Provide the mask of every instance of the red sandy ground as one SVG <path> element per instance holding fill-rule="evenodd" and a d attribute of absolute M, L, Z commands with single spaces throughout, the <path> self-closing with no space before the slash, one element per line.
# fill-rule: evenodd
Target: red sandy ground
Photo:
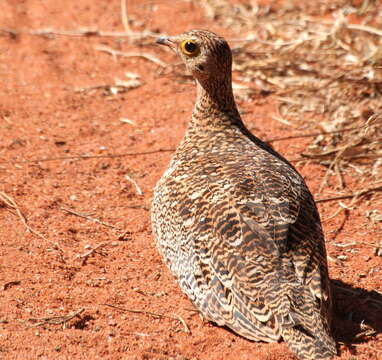
<path fill-rule="evenodd" d="M 0 31 L 0 190 L 12 197 L 26 216 L 30 226 L 44 237 L 28 232 L 17 214 L 4 206 L 0 208 L 0 359 L 217 359 L 294 359 L 284 343 L 274 344 L 253 343 L 204 321 L 195 313 L 162 262 L 153 243 L 148 210 L 153 188 L 169 161 L 172 152 L 158 152 L 144 155 L 80 159 L 75 156 L 132 153 L 174 148 L 181 138 L 193 104 L 194 88 L 179 66 L 164 68 L 140 57 L 122 58 L 95 50 L 95 45 L 106 45 L 122 51 L 147 52 L 170 64 L 179 62 L 170 52 L 145 40 L 132 43 L 125 39 L 98 37 L 38 36 L 22 33 L 15 37 Z M 328 246 L 331 276 L 342 281 L 345 292 L 336 293 L 335 336 L 340 343 L 340 359 L 382 359 L 381 312 L 381 295 L 371 290 L 381 291 L 381 260 L 367 243 L 376 243 L 381 235 L 376 226 L 369 223 L 363 214 L 373 205 L 365 201 L 345 218 L 344 212 L 324 223 Z M 39 29 L 74 30 L 84 28 L 96 28 L 109 31 L 123 31 L 120 19 L 119 1 L 66 0 L 65 4 L 52 0 L 9 0 L 1 5 L 0 23 L 2 29 L 13 29 L 26 32 Z M 193 28 L 207 28 L 226 36 L 235 36 L 206 19 L 198 5 L 181 1 L 129 1 L 129 15 L 134 30 L 148 29 L 174 34 Z M 239 103 L 247 125 L 262 138 L 290 135 L 290 129 L 272 119 L 272 97 L 263 98 L 258 94 L 252 101 Z M 125 71 L 139 73 L 143 82 L 141 86 L 127 92 L 109 96 L 101 89 L 80 92 L 75 89 L 105 84 L 113 85 L 116 78 L 125 79 Z M 325 169 L 315 165 L 300 165 L 299 169 L 305 177 L 313 192 L 317 191 Z M 296 158 L 306 142 L 275 142 L 275 148 L 289 158 Z M 31 320 L 68 315 L 83 308 L 83 313 L 63 324 L 41 323 Z M 356 339 L 362 320 L 377 329 L 377 335 Z M 337 203 L 325 203 L 320 206 L 322 217 L 327 218 L 337 210 Z M 64 208 L 91 216 L 115 227 L 111 228 L 69 213 Z M 125 309 L 142 310 L 171 316 L 159 318 L 142 313 L 127 312 L 104 304 L 113 305 Z M 179 320 L 171 318 L 174 314 L 183 318 L 192 332 L 187 334 Z M 144 193 L 140 196 L 125 174 L 136 181 Z M 358 240 L 365 242 L 351 247 L 338 247 L 333 244 L 347 244 Z M 69 157 L 69 159 L 32 162 L 26 160 Z M 121 118 L 131 119 L 135 124 L 120 122 Z M 338 260 L 337 255 L 346 255 L 346 260 Z M 102 244 L 87 256 L 80 256 Z M 361 288 L 363 292 L 354 294 L 354 288 Z M 335 189 L 329 189 L 325 195 L 332 195 Z"/>

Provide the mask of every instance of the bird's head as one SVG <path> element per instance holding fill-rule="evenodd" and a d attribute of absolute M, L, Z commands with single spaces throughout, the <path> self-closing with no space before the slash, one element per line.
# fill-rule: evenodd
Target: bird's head
<path fill-rule="evenodd" d="M 168 46 L 180 56 L 187 68 L 193 76 L 196 79 L 201 83 L 208 81 L 218 82 L 231 75 L 232 59 L 231 51 L 226 41 L 214 33 L 204 30 L 192 30 L 176 36 L 168 37 L 161 37 L 157 39 L 156 43 Z"/>

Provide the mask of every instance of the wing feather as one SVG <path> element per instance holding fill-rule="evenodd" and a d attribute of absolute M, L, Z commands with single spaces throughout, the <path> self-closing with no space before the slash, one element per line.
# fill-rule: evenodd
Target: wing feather
<path fill-rule="evenodd" d="M 282 168 L 282 177 L 274 173 L 256 174 L 248 173 L 233 177 L 231 184 L 224 186 L 224 192 L 213 188 L 214 197 L 206 208 L 210 226 L 208 230 L 217 241 L 210 243 L 199 242 L 198 247 L 203 247 L 209 261 L 204 267 L 206 272 L 211 273 L 211 283 L 206 286 L 211 295 L 205 297 L 203 307 L 207 309 L 209 319 L 225 325 L 242 335 L 255 340 L 272 341 L 279 339 L 283 330 L 301 324 L 309 328 L 304 319 L 304 298 L 307 292 L 315 300 L 310 302 L 310 310 L 325 315 L 328 311 L 329 288 L 324 241 L 317 210 L 310 194 L 301 178 L 296 179 L 294 173 L 288 178 Z M 206 231 L 204 221 L 196 223 L 196 233 Z M 240 183 L 235 182 L 237 178 L 241 179 Z"/>

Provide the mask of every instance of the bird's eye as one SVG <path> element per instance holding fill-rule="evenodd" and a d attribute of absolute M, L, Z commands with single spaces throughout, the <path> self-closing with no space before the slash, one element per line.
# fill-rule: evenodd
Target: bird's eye
<path fill-rule="evenodd" d="M 199 47 L 194 41 L 190 40 L 184 40 L 181 44 L 181 51 L 186 55 L 190 56 L 194 56 L 198 55 L 200 51 Z"/>

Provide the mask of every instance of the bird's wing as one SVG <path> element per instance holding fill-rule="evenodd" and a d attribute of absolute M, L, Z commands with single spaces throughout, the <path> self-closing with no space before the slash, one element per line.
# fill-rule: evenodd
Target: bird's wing
<path fill-rule="evenodd" d="M 329 289 L 324 241 L 319 218 L 314 202 L 302 179 L 291 169 L 282 163 L 282 171 L 266 170 L 255 172 L 238 173 L 234 171 L 218 177 L 225 182 L 218 184 L 211 177 L 210 188 L 210 199 L 206 193 L 203 218 L 194 219 L 195 231 L 199 240 L 195 240 L 196 252 L 203 254 L 203 259 L 199 259 L 202 273 L 211 274 L 206 277 L 210 291 L 204 305 L 209 318 L 220 324 L 224 324 L 246 337 L 267 341 L 279 339 L 282 332 L 281 327 L 295 326 L 302 322 L 307 314 L 306 306 L 312 307 L 308 310 L 325 313 L 328 307 Z"/>

